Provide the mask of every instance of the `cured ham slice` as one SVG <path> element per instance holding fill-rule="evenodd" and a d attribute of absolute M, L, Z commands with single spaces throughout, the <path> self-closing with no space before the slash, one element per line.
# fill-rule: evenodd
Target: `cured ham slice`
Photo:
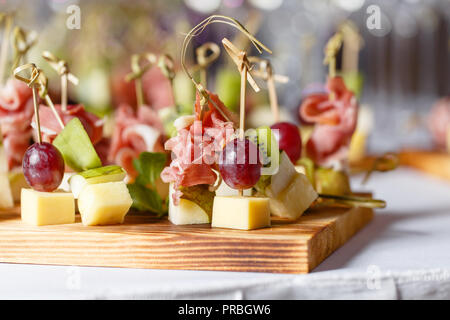
<path fill-rule="evenodd" d="M 9 169 L 16 167 L 21 165 L 23 156 L 25 152 L 30 144 L 32 134 L 31 131 L 31 121 L 34 113 L 31 89 L 24 83 L 11 77 L 4 86 L 0 87 L 0 124 L 4 147 L 8 162 Z"/>
<path fill-rule="evenodd" d="M 216 95 L 209 93 L 210 99 L 216 104 L 208 103 L 208 111 L 204 112 L 201 120 L 201 114 L 200 97 L 197 95 L 195 106 L 195 120 L 189 126 L 184 126 L 179 130 L 177 135 L 166 142 L 164 146 L 166 150 L 172 151 L 172 160 L 169 166 L 162 171 L 161 176 L 163 182 L 169 183 L 173 183 L 175 191 L 172 195 L 174 204 L 177 205 L 182 194 L 179 189 L 181 186 L 186 187 L 202 184 L 214 184 L 217 179 L 217 175 L 213 170 L 218 162 L 220 154 L 225 144 L 233 138 L 234 130 L 233 122 L 227 121 L 222 114 L 226 114 L 228 118 L 234 118 L 234 115 L 230 113 Z"/>
<path fill-rule="evenodd" d="M 173 99 L 172 92 L 169 80 L 165 77 L 159 68 L 156 66 L 148 70 L 142 77 L 143 89 L 145 97 L 145 101 L 150 105 L 156 110 L 175 105 Z"/>
<path fill-rule="evenodd" d="M 82 103 L 77 105 L 68 105 L 65 111 L 61 110 L 61 105 L 54 105 L 57 111 L 64 124 L 66 124 L 75 117 L 79 118 L 91 140 L 94 145 L 102 139 L 103 131 L 103 121 L 95 115 L 86 111 Z M 42 136 L 42 140 L 51 143 L 61 130 L 61 127 L 56 118 L 52 110 L 48 107 L 44 105 L 40 105 L 39 109 L 40 123 Z M 31 125 L 35 126 L 34 119 Z"/>
<path fill-rule="evenodd" d="M 347 89 L 341 77 L 336 77 L 328 80 L 327 85 L 328 93 L 321 93 L 313 94 L 306 98 L 301 105 L 299 110 L 300 116 L 304 121 L 315 124 L 313 132 L 306 144 L 307 155 L 317 164 L 326 166 L 345 159 L 350 141 L 353 133 L 356 128 L 358 104 L 356 99 L 353 93 Z M 330 100 L 330 92 L 334 96 Z"/>
<path fill-rule="evenodd" d="M 137 174 L 132 164 L 132 160 L 139 156 L 140 152 L 151 151 L 155 152 L 164 151 L 162 144 L 162 134 L 163 126 L 156 112 L 146 105 L 140 106 L 137 112 L 130 106 L 122 103 L 116 111 L 115 118 L 115 127 L 111 142 L 108 158 L 110 162 L 115 163 L 122 166 L 132 178 Z"/>
<path fill-rule="evenodd" d="M 447 142 L 447 135 L 449 135 L 448 130 L 450 130 L 450 97 L 446 97 L 439 100 L 433 107 L 429 115 L 428 120 L 428 127 L 432 135 L 434 141 L 436 145 L 439 149 L 445 149 Z"/>
<path fill-rule="evenodd" d="M 19 110 L 28 99 L 32 97 L 32 92 L 30 88 L 23 82 L 16 79 L 10 78 L 3 87 L 0 88 L 0 105 L 3 110 L 15 111 Z"/>

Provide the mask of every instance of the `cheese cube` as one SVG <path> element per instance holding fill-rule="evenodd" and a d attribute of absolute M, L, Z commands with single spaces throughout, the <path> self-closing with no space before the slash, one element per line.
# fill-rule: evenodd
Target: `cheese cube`
<path fill-rule="evenodd" d="M 30 189 L 23 188 L 21 192 L 21 218 L 23 222 L 39 226 L 45 225 L 66 224 L 75 222 L 75 201 L 72 193 L 60 192 L 41 192 Z"/>
<path fill-rule="evenodd" d="M 132 204 L 132 199 L 125 183 L 121 181 L 119 182 L 112 182 L 96 184 L 89 184 L 84 187 L 81 192 L 78 199 L 78 206 L 81 216 L 83 225 L 87 226 L 116 224 L 123 223 L 124 218 Z"/>
<path fill-rule="evenodd" d="M 186 199 L 180 198 L 178 206 L 173 203 L 172 195 L 174 191 L 173 185 L 170 183 L 169 196 L 169 215 L 168 219 L 175 225 L 203 224 L 210 223 L 210 216 L 196 203 L 192 201 Z"/>
<path fill-rule="evenodd" d="M 1 137 L 0 135 L 0 191 L 1 189 L 0 196 L 0 208 L 10 208 L 14 206 L 13 196 L 12 194 L 8 177 L 8 163 L 5 150 L 2 144 Z"/>
<path fill-rule="evenodd" d="M 169 206 L 169 221 L 176 225 L 202 224 L 210 223 L 210 219 L 207 213 L 198 205 L 194 202 L 186 199 L 180 199 L 178 205 L 174 205 L 170 199 Z"/>
<path fill-rule="evenodd" d="M 262 228 L 270 226 L 270 217 L 269 198 L 229 196 L 216 196 L 214 199 L 212 219 L 212 226 L 215 227 L 248 230 Z"/>
<path fill-rule="evenodd" d="M 0 196 L 0 208 L 12 208 L 14 205 L 13 195 L 10 186 L 10 184 L 7 172 L 0 172 L 0 191 L 1 189 Z"/>
<path fill-rule="evenodd" d="M 280 162 L 278 172 L 271 177 L 271 183 L 268 188 L 272 194 L 276 196 L 288 186 L 291 182 L 297 172 L 295 167 L 288 156 L 284 150 L 280 155 Z"/>
<path fill-rule="evenodd" d="M 300 173 L 297 173 L 294 178 L 288 186 L 276 196 L 272 194 L 270 188 L 267 188 L 267 194 L 270 198 L 270 210 L 273 215 L 285 218 L 296 219 L 302 215 L 305 210 L 309 208 L 312 203 L 318 196 L 316 192 L 306 176 Z"/>
<path fill-rule="evenodd" d="M 299 173 L 306 175 L 306 168 L 302 165 L 296 165 L 295 168 L 295 170 Z"/>
<path fill-rule="evenodd" d="M 9 182 L 12 195 L 14 202 L 20 202 L 22 188 L 27 188 L 29 189 L 30 187 L 26 181 L 26 180 L 22 171 L 22 170 L 21 166 L 20 168 L 15 168 L 10 171 L 8 175 Z"/>

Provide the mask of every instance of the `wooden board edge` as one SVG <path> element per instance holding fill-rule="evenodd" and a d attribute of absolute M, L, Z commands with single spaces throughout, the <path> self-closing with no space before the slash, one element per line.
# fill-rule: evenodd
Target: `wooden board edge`
<path fill-rule="evenodd" d="M 335 221 L 323 229 L 308 241 L 307 247 L 309 259 L 308 262 L 308 268 L 307 272 L 310 272 L 336 250 L 344 244 L 354 235 L 372 220 L 374 215 L 373 209 L 365 208 L 354 208 L 344 214 Z"/>

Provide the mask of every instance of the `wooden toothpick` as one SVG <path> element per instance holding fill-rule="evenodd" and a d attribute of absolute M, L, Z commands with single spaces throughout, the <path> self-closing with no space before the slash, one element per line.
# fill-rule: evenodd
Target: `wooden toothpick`
<path fill-rule="evenodd" d="M 50 65 L 61 77 L 61 108 L 64 113 L 67 109 L 68 99 L 68 82 L 70 81 L 73 85 L 78 85 L 79 81 L 77 77 L 70 73 L 66 61 L 62 60 L 58 58 L 48 51 L 43 51 L 42 56 Z"/>
<path fill-rule="evenodd" d="M 142 86 L 142 77 L 157 61 L 157 56 L 152 53 L 147 53 L 145 54 L 136 54 L 132 55 L 131 60 L 131 66 L 132 72 L 126 75 L 125 80 L 128 82 L 134 79 L 135 83 L 135 87 L 137 103 L 138 108 L 145 103 L 143 91 Z M 141 64 L 141 60 L 145 60 L 147 63 L 143 65 Z"/>
<path fill-rule="evenodd" d="M 239 137 L 242 141 L 244 139 L 245 121 L 245 106 L 246 86 L 247 80 L 253 88 L 257 93 L 260 90 L 253 78 L 249 72 L 250 68 L 250 64 L 247 58 L 247 54 L 244 50 L 239 51 L 228 39 L 224 38 L 222 42 L 226 51 L 230 56 L 238 68 L 241 76 L 240 99 L 240 110 L 239 133 Z M 243 196 L 243 190 L 239 188 L 239 196 Z"/>
<path fill-rule="evenodd" d="M 328 74 L 329 78 L 334 78 L 336 75 L 336 56 L 340 49 L 342 45 L 342 43 L 343 37 L 341 32 L 338 32 L 332 36 L 327 43 L 324 50 L 325 56 L 323 62 L 326 66 L 327 64 L 329 68 L 329 70 Z M 334 100 L 334 95 L 331 91 L 330 96 L 330 100 Z"/>
<path fill-rule="evenodd" d="M 230 56 L 238 68 L 239 72 L 241 72 L 243 68 L 244 64 L 246 67 L 246 71 L 250 71 L 250 64 L 247 58 L 245 51 L 241 51 L 236 48 L 227 38 L 223 38 L 222 42 L 226 51 Z M 259 92 L 261 90 L 260 89 L 254 80 L 251 74 L 247 74 L 247 80 L 255 92 Z"/>
<path fill-rule="evenodd" d="M 257 57 L 253 56 L 248 58 L 251 63 L 254 63 L 259 67 L 255 69 L 252 69 L 251 73 L 255 76 L 260 78 L 266 81 L 269 93 L 269 99 L 272 112 L 274 118 L 274 122 L 279 122 L 279 108 L 276 90 L 275 84 L 276 82 L 285 83 L 289 82 L 289 78 L 285 76 L 273 74 L 273 70 L 270 62 L 268 59 L 264 59 Z"/>
<path fill-rule="evenodd" d="M 37 36 L 35 32 L 28 32 L 23 29 L 19 27 L 15 27 L 13 31 L 13 40 L 14 55 L 13 70 L 17 68 L 22 60 L 26 60 L 26 54 L 36 42 Z"/>
<path fill-rule="evenodd" d="M 343 41 L 342 64 L 342 72 L 357 72 L 358 68 L 359 52 L 364 43 L 363 39 L 359 33 L 358 28 L 354 23 L 347 19 L 339 28 L 343 35 Z"/>
<path fill-rule="evenodd" d="M 175 70 L 175 66 L 173 58 L 168 54 L 162 54 L 159 58 L 158 62 L 158 66 L 162 72 L 165 77 L 169 80 L 172 96 L 173 101 L 178 113 L 178 106 L 176 102 L 176 97 L 174 87 L 174 79 L 176 75 Z"/>
<path fill-rule="evenodd" d="M 6 67 L 8 53 L 9 41 L 12 26 L 13 16 L 12 14 L 3 13 L 1 14 L 0 15 L 0 22 L 4 21 L 5 25 L 5 27 L 3 33 L 1 48 L 0 59 L 0 83 L 3 84 Z"/>
<path fill-rule="evenodd" d="M 240 72 L 241 74 L 240 100 L 240 130 L 239 135 L 240 139 L 244 139 L 245 119 L 245 106 L 246 90 L 246 86 L 248 71 L 247 67 L 244 63 Z M 246 52 L 241 52 L 242 59 L 245 59 Z"/>
<path fill-rule="evenodd" d="M 19 80 L 24 81 L 32 89 L 34 109 L 37 135 L 38 143 L 42 143 L 42 138 L 40 126 L 39 105 L 36 91 L 39 86 L 37 79 L 39 78 L 41 70 L 37 68 L 34 64 L 30 63 L 31 64 L 26 64 L 16 68 L 13 72 L 14 76 Z M 30 78 L 26 78 L 19 75 L 21 72 L 26 70 L 31 69 L 31 74 Z"/>
<path fill-rule="evenodd" d="M 197 65 L 193 67 L 194 70 L 197 69 L 200 71 L 200 81 L 206 90 L 207 88 L 207 70 L 210 65 L 216 60 L 217 60 L 220 55 L 220 47 L 216 44 L 212 42 L 207 42 L 202 45 L 196 49 L 196 53 Z"/>

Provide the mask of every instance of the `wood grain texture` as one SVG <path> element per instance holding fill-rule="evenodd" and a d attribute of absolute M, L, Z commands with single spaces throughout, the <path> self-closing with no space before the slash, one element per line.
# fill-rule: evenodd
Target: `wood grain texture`
<path fill-rule="evenodd" d="M 65 265 L 120 267 L 162 269 L 207 270 L 287 273 L 305 273 L 309 272 L 371 220 L 374 212 L 370 209 L 323 208 L 310 211 L 294 223 L 281 220 L 273 220 L 271 228 L 249 231 L 244 231 L 212 228 L 208 225 L 175 226 L 165 219 L 159 220 L 136 214 L 129 214 L 123 225 L 90 227 L 84 227 L 77 217 L 77 223 L 73 224 L 37 227 L 24 224 L 20 221 L 19 209 L 0 212 L 0 262 Z"/>

